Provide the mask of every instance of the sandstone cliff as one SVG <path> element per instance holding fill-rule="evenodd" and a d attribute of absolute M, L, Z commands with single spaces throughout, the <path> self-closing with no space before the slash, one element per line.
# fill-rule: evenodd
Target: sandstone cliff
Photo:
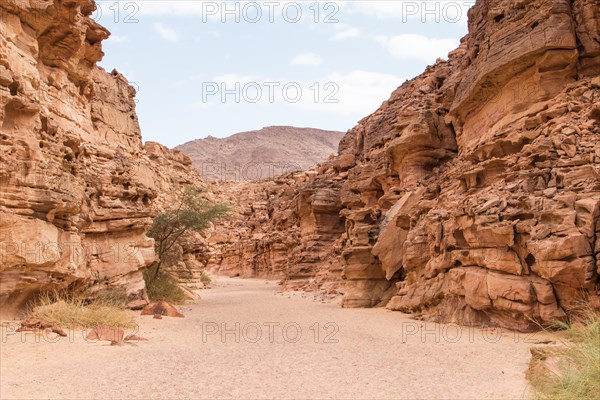
<path fill-rule="evenodd" d="M 217 198 L 238 203 L 238 217 L 213 228 L 206 242 L 202 236 L 182 250 L 185 260 L 178 268 L 194 270 L 205 266 L 234 275 L 282 278 L 290 288 L 342 290 L 345 307 L 385 306 L 439 321 L 511 327 L 524 330 L 562 318 L 582 299 L 598 305 L 600 230 L 600 8 L 594 0 L 479 0 L 469 13 L 469 32 L 457 50 L 396 90 L 380 109 L 360 122 L 340 142 L 338 154 L 311 171 L 292 173 L 264 182 L 211 184 Z M 191 159 L 151 142 L 143 148 L 133 100 L 135 92 L 118 72 L 108 74 L 94 64 L 102 58 L 101 42 L 109 33 L 89 18 L 95 6 L 91 0 L 4 1 L 0 5 L 0 310 L 11 314 L 41 290 L 83 281 L 125 286 L 132 299 L 145 297 L 141 270 L 155 260 L 153 244 L 144 233 L 154 214 L 169 202 L 170 188 L 201 181 L 190 171 Z"/>
<path fill-rule="evenodd" d="M 155 260 L 153 241 L 144 235 L 152 216 L 166 200 L 163 193 L 169 188 L 200 178 L 192 173 L 189 158 L 155 144 L 143 146 L 134 103 L 135 91 L 118 72 L 108 73 L 95 65 L 102 58 L 101 41 L 108 37 L 109 32 L 88 17 L 96 7 L 92 0 L 55 1 L 27 0 L 3 0 L 0 7 L 0 309 L 3 314 L 12 315 L 40 290 L 65 287 L 75 282 L 100 282 L 104 284 L 124 286 L 132 299 L 145 297 L 142 269 Z"/>
<path fill-rule="evenodd" d="M 212 193 L 221 201 L 237 205 L 237 216 L 217 225 L 208 238 L 209 250 L 207 262 L 207 268 L 215 272 L 231 276 L 254 277 L 284 280 L 286 289 L 302 289 L 307 290 L 324 289 L 330 293 L 341 289 L 341 266 L 339 260 L 345 220 L 339 214 L 341 206 L 337 189 L 327 177 L 314 171 L 290 173 L 272 180 L 248 183 L 242 182 L 225 182 L 213 183 L 209 186 Z"/>
<path fill-rule="evenodd" d="M 385 306 L 439 321 L 501 326 L 527 330 L 535 327 L 534 321 L 545 323 L 561 318 L 582 299 L 598 305 L 600 239 L 600 6 L 593 0 L 479 0 L 469 12 L 469 32 L 457 50 L 396 90 L 378 111 L 363 120 L 341 140 L 338 156 L 296 182 L 271 182 L 240 191 L 253 194 L 248 198 L 237 196 L 246 207 L 235 237 L 219 237 L 212 240 L 217 243 L 214 268 L 245 276 L 279 276 L 316 283 L 317 276 L 344 277 L 344 307 Z"/>
<path fill-rule="evenodd" d="M 263 180 L 295 171 L 300 171 L 312 168 L 318 163 L 326 160 L 328 156 L 337 152 L 338 144 L 344 133 L 340 132 L 306 128 L 300 128 L 285 126 L 274 126 L 255 131 L 239 133 L 226 138 L 221 139 L 210 137 L 193 141 L 180 145 L 176 149 L 191 157 L 197 170 L 201 173 L 205 180 L 235 181 L 250 180 Z"/>

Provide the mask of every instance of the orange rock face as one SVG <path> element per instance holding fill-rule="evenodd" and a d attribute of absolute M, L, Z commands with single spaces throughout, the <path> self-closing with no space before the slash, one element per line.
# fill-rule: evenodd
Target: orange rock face
<path fill-rule="evenodd" d="M 375 285 L 374 277 L 359 273 L 350 284 L 346 300 L 351 305 L 372 305 L 375 301 L 385 301 L 390 309 L 421 313 L 435 320 L 496 325 L 529 330 L 532 326 L 531 319 L 546 322 L 558 319 L 581 298 L 597 295 L 598 208 L 600 200 L 598 120 L 592 117 L 599 98 L 598 69 L 589 68 L 589 54 L 597 54 L 598 48 L 585 52 L 578 48 L 577 11 L 598 17 L 598 6 L 581 2 L 510 2 L 494 3 L 480 0 L 470 12 L 470 33 L 446 62 L 439 62 L 416 79 L 400 87 L 386 104 L 353 130 L 356 164 L 350 171 L 347 187 L 348 218 L 356 228 L 349 231 L 350 238 L 359 243 L 347 248 L 350 269 L 355 254 L 370 254 L 371 270 L 382 270 L 377 294 L 363 286 Z"/>
<path fill-rule="evenodd" d="M 582 299 L 598 302 L 600 233 L 600 43 L 599 31 L 600 9 L 597 2 L 581 0 L 492 1 L 479 0 L 469 13 L 469 33 L 457 50 L 396 90 L 380 109 L 363 120 L 342 139 L 338 156 L 322 165 L 302 182 L 282 185 L 272 182 L 251 188 L 261 195 L 251 201 L 240 200 L 251 207 L 237 225 L 238 238 L 219 237 L 228 244 L 217 250 L 215 260 L 231 274 L 267 276 L 277 270 L 277 276 L 316 282 L 317 278 L 339 270 L 344 280 L 344 307 L 366 307 L 382 305 L 437 321 L 502 326 L 525 330 L 536 327 L 532 321 L 547 323 L 561 318 Z M 247 265 L 259 265 L 250 272 Z"/>
<path fill-rule="evenodd" d="M 75 281 L 102 281 L 112 285 L 125 286 L 131 300 L 144 298 L 144 284 L 141 271 L 155 260 L 153 241 L 144 234 L 156 209 L 165 201 L 163 193 L 174 184 L 188 182 L 192 176 L 189 158 L 152 143 L 143 148 L 134 103 L 135 91 L 118 72 L 108 73 L 95 65 L 102 58 L 101 41 L 110 34 L 89 17 L 96 6 L 92 0 L 59 1 L 30 1 L 3 0 L 0 9 L 0 313 L 12 315 L 40 290 L 64 287 Z M 154 157 L 163 157 L 158 164 Z"/>
<path fill-rule="evenodd" d="M 500 326 L 526 330 L 562 318 L 583 299 L 598 305 L 600 226 L 600 8 L 595 0 L 478 0 L 469 13 L 469 33 L 454 52 L 396 90 L 377 111 L 362 121 L 341 140 L 339 154 L 311 171 L 286 175 L 266 182 L 210 184 L 219 201 L 237 204 L 237 217 L 220 224 L 181 249 L 184 259 L 180 269 L 211 268 L 234 276 L 282 278 L 288 288 L 342 290 L 345 307 L 385 306 L 437 321 Z M 126 287 L 132 301 L 145 296 L 141 270 L 154 261 L 153 243 L 143 234 L 155 212 L 169 202 L 171 187 L 201 181 L 189 171 L 191 159 L 153 143 L 142 146 L 131 88 L 119 73 L 108 74 L 94 65 L 102 57 L 101 42 L 109 33 L 88 17 L 95 7 L 91 0 L 36 1 L 3 0 L 0 9 L 0 311 L 10 314 L 41 289 L 66 286 L 72 282 L 101 280 Z"/>
<path fill-rule="evenodd" d="M 218 200 L 237 205 L 235 217 L 216 226 L 207 239 L 211 253 L 206 265 L 210 270 L 231 276 L 255 277 L 285 280 L 287 288 L 317 289 L 325 282 L 335 283 L 340 280 L 341 270 L 333 260 L 340 254 L 341 247 L 339 242 L 344 231 L 344 219 L 339 215 L 341 205 L 337 188 L 328 181 L 320 181 L 325 176 L 318 176 L 312 172 L 299 172 L 280 177 L 274 180 L 251 183 L 214 183 L 210 186 Z"/>

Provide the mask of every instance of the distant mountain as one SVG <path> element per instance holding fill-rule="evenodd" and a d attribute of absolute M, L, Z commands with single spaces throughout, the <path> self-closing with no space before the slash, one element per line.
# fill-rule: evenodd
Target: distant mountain
<path fill-rule="evenodd" d="M 343 132 L 285 126 L 275 126 L 264 128 L 260 130 L 240 133 L 221 139 L 210 136 L 204 139 L 199 139 L 177 146 L 174 150 L 179 150 L 191 158 L 194 165 L 206 180 L 253 180 L 266 179 L 292 171 L 309 169 L 338 151 L 338 144 L 345 133 Z"/>

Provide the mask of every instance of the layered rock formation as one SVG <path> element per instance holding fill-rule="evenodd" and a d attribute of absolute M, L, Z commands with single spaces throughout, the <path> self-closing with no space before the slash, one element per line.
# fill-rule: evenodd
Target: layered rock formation
<path fill-rule="evenodd" d="M 385 305 L 391 309 L 415 313 L 431 320 L 527 329 L 562 318 L 582 299 L 598 305 L 600 226 L 600 8 L 593 0 L 478 0 L 470 12 L 468 33 L 457 50 L 396 90 L 382 107 L 345 135 L 339 146 L 339 154 L 311 171 L 288 174 L 270 181 L 211 184 L 220 202 L 238 203 L 238 217 L 213 228 L 206 241 L 201 236 L 182 247 L 183 260 L 179 270 L 197 270 L 205 266 L 235 276 L 282 278 L 290 288 L 342 289 L 346 308 Z M 101 42 L 109 33 L 89 18 L 95 6 L 91 0 L 4 1 L 0 7 L 0 311 L 10 314 L 42 289 L 66 286 L 74 282 L 99 282 L 125 286 L 132 299 L 145 296 L 141 270 L 155 260 L 153 244 L 144 234 L 153 214 L 173 200 L 168 196 L 174 186 L 200 183 L 200 177 L 190 172 L 191 159 L 150 142 L 143 148 L 133 100 L 135 92 L 118 72 L 109 74 L 94 65 L 102 57 Z"/>
<path fill-rule="evenodd" d="M 208 235 L 209 257 L 206 261 L 207 268 L 215 272 L 231 276 L 254 277 L 284 280 L 286 288 L 312 290 L 322 288 L 332 292 L 340 288 L 341 268 L 338 258 L 340 254 L 344 220 L 339 214 L 341 207 L 338 187 L 316 171 L 290 173 L 272 180 L 249 183 L 239 182 L 212 183 L 209 188 L 218 200 L 237 205 L 235 217 L 219 224 Z"/>
<path fill-rule="evenodd" d="M 155 260 L 153 241 L 144 235 L 155 209 L 160 206 L 156 195 L 168 187 L 189 181 L 192 176 L 189 158 L 152 144 L 143 148 L 134 103 L 135 91 L 118 72 L 108 73 L 95 65 L 102 58 L 101 41 L 108 37 L 109 32 L 88 17 L 96 7 L 92 0 L 54 1 L 31 0 L 27 1 L 3 0 L 0 7 L 0 309 L 3 314 L 12 315 L 40 290 L 65 287 L 74 282 L 96 282 L 124 286 L 132 299 L 144 297 L 144 285 L 141 270 Z"/>
<path fill-rule="evenodd" d="M 235 251 L 230 244 L 222 248 L 220 264 L 229 272 L 256 277 L 258 268 L 248 272 L 249 263 L 266 255 L 277 262 L 262 263 L 267 273 L 292 278 L 301 270 L 309 276 L 323 275 L 328 263 L 345 278 L 344 307 L 365 307 L 383 305 L 438 321 L 503 326 L 526 330 L 561 318 L 582 299 L 598 305 L 600 230 L 600 8 L 595 1 L 577 0 L 495 1 L 479 0 L 469 12 L 469 32 L 457 50 L 396 90 L 379 110 L 362 121 L 341 140 L 338 156 L 319 167 L 318 177 L 282 186 L 270 182 L 260 196 L 253 199 L 239 238 L 223 242 L 240 243 Z M 324 255 L 308 247 L 301 257 L 289 250 L 302 243 L 328 248 L 343 247 Z M 346 231 L 336 238 L 339 226 L 344 222 Z M 284 220 L 289 226 L 278 226 Z"/>
<path fill-rule="evenodd" d="M 285 126 L 272 126 L 256 131 L 239 133 L 226 138 L 220 139 L 211 136 L 183 144 L 175 148 L 192 158 L 195 167 L 207 181 L 237 181 L 264 180 L 296 171 L 301 171 L 311 169 L 317 164 L 326 160 L 329 155 L 336 153 L 340 139 L 344 136 L 343 132 Z"/>
<path fill-rule="evenodd" d="M 345 251 L 348 271 L 356 254 L 370 253 L 371 271 L 381 271 L 378 277 L 357 274 L 346 299 L 352 305 L 369 305 L 395 294 L 387 306 L 392 309 L 424 313 L 440 321 L 501 325 L 528 329 L 532 319 L 546 322 L 558 319 L 583 296 L 597 296 L 598 275 L 596 258 L 599 202 L 600 198 L 598 121 L 595 117 L 600 72 L 586 61 L 600 49 L 578 47 L 578 20 L 597 28 L 599 8 L 590 2 L 553 1 L 492 3 L 480 0 L 470 11 L 470 34 L 463 39 L 461 47 L 414 80 L 401 87 L 383 107 L 353 130 L 356 160 L 347 182 L 346 215 L 356 228 L 348 231 L 352 245 Z M 385 289 L 385 282 L 397 282 L 397 288 Z M 377 285 L 377 291 L 363 289 L 363 285 Z"/>

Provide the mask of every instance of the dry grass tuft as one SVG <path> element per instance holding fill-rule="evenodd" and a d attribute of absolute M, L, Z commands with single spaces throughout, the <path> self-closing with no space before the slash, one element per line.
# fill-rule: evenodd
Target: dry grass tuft
<path fill-rule="evenodd" d="M 550 367 L 532 369 L 529 378 L 531 383 L 535 390 L 534 398 L 541 400 L 554 399 L 566 400 L 595 399 L 600 399 L 600 312 L 587 308 L 579 315 L 578 322 L 570 325 L 564 324 L 560 327 L 564 329 L 567 340 L 562 339 L 564 347 L 546 352 Z"/>
<path fill-rule="evenodd" d="M 65 328 L 95 328 L 101 326 L 132 328 L 136 325 L 131 315 L 126 311 L 124 299 L 115 292 L 99 292 L 90 299 L 84 296 L 63 291 L 51 291 L 43 294 L 27 314 L 27 318 L 44 320 Z"/>
<path fill-rule="evenodd" d="M 206 271 L 202 271 L 200 276 L 200 280 L 204 287 L 208 287 L 211 284 L 212 280 L 210 276 Z"/>

